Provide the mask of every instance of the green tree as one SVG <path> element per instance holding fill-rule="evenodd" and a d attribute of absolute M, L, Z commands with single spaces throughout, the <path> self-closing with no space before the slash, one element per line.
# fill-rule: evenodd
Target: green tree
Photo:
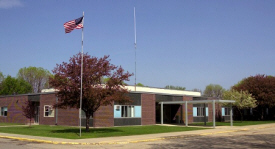
<path fill-rule="evenodd" d="M 144 87 L 145 86 L 141 83 L 137 83 L 136 86 Z"/>
<path fill-rule="evenodd" d="M 0 72 L 0 85 L 1 83 L 4 79 L 4 76 L 2 72 Z"/>
<path fill-rule="evenodd" d="M 111 78 L 106 78 L 102 77 L 101 81 L 102 79 L 101 83 L 103 84 L 106 84 L 110 79 Z"/>
<path fill-rule="evenodd" d="M 49 78 L 51 75 L 51 74 L 48 70 L 44 69 L 41 67 L 35 67 L 29 66 L 31 67 L 27 67 L 21 68 L 18 72 L 17 77 L 26 81 L 30 84 L 31 84 L 33 90 L 31 91 L 34 93 L 40 93 L 42 89 L 47 88 L 49 88 Z"/>
<path fill-rule="evenodd" d="M 130 76 L 133 76 L 128 72 L 124 72 L 123 68 L 114 65 L 110 63 L 109 56 L 105 56 L 102 58 L 91 57 L 91 56 L 87 54 L 83 54 L 83 74 L 82 109 L 85 113 L 86 117 L 86 131 L 89 132 L 89 118 L 97 111 L 100 106 L 104 106 L 111 105 L 115 102 L 122 103 L 130 102 L 129 96 L 125 96 L 129 91 L 124 87 L 123 81 L 128 81 Z M 59 97 L 58 103 L 54 107 L 64 108 L 69 107 L 80 108 L 80 103 L 81 73 L 81 52 L 69 59 L 69 63 L 64 62 L 53 69 L 54 77 L 50 78 L 50 84 L 59 91 L 55 94 Z M 102 84 L 102 78 L 109 78 L 105 84 Z"/>
<path fill-rule="evenodd" d="M 183 90 L 187 89 L 185 87 L 177 86 L 170 85 L 166 85 L 165 88 L 168 89 L 182 90 Z"/>
<path fill-rule="evenodd" d="M 2 89 L 2 81 L 4 80 L 4 76 L 2 72 L 0 72 L 0 92 Z"/>
<path fill-rule="evenodd" d="M 211 97 L 222 98 L 222 95 L 225 89 L 221 86 L 217 84 L 210 84 L 208 85 L 207 85 L 203 93 L 203 95 L 207 97 Z"/>
<path fill-rule="evenodd" d="M 200 89 L 196 88 L 195 87 L 192 91 L 198 92 L 202 92 Z"/>
<path fill-rule="evenodd" d="M 253 97 L 257 100 L 257 107 L 259 114 L 260 117 L 259 118 L 263 120 L 264 119 L 265 111 L 266 108 L 270 108 L 275 107 L 275 77 L 273 76 L 261 75 L 257 75 L 255 76 L 251 76 L 242 80 L 237 84 L 232 87 L 232 89 L 234 89 L 238 91 L 248 91 L 251 95 L 252 93 Z"/>
<path fill-rule="evenodd" d="M 239 112 L 241 116 L 241 121 L 243 121 L 243 116 L 242 109 L 251 108 L 255 108 L 257 106 L 255 98 L 251 94 L 246 91 L 226 90 L 228 91 L 224 91 L 222 97 L 223 100 L 233 100 L 236 102 L 232 105 L 235 106 Z"/>
<path fill-rule="evenodd" d="M 102 84 L 106 84 L 110 79 L 111 78 L 108 78 L 102 77 L 101 82 Z M 125 85 L 129 85 L 123 81 L 122 84 Z"/>
<path fill-rule="evenodd" d="M 32 90 L 32 88 L 30 84 L 22 79 L 20 79 L 14 78 L 8 75 L 2 82 L 1 85 L 0 95 L 8 95 L 21 94 L 30 93 Z"/>

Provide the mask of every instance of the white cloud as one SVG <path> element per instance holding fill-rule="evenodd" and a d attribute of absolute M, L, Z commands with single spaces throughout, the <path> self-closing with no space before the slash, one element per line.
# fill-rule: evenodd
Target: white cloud
<path fill-rule="evenodd" d="M 23 5 L 21 1 L 19 0 L 0 0 L 0 8 L 5 8 L 6 9 L 14 7 L 22 7 Z"/>

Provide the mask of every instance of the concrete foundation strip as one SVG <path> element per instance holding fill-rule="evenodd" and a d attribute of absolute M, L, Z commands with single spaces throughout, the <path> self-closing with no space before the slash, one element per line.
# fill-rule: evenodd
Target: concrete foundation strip
<path fill-rule="evenodd" d="M 90 143 L 70 142 L 64 142 L 52 141 L 36 139 L 32 139 L 16 137 L 8 136 L 0 136 L 0 138 L 11 139 L 23 141 L 30 142 L 42 143 L 53 144 L 73 145 L 104 145 L 121 144 L 137 143 L 144 142 L 151 142 L 156 141 L 173 139 L 180 138 L 184 138 L 200 136 L 214 135 L 216 134 L 227 133 L 245 131 L 252 130 L 252 129 L 244 128 L 245 129 L 232 130 L 215 132 L 211 133 L 206 133 L 191 135 L 185 135 L 173 136 L 157 138 L 153 139 L 149 139 L 132 141 L 126 141 L 118 142 L 120 141 L 114 142 L 108 142 Z M 256 129 L 262 129 L 274 127 L 275 126 L 264 126 L 262 127 L 257 127 L 253 129 Z"/>

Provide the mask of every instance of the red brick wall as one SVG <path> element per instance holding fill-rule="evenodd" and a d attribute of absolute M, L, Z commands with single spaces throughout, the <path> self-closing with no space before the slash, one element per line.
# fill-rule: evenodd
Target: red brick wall
<path fill-rule="evenodd" d="M 93 118 L 94 127 L 107 127 L 114 126 L 113 106 L 101 106 L 94 114 L 94 120 Z M 69 108 L 65 109 L 58 109 L 58 114 L 57 125 L 80 126 L 79 125 L 79 110 L 75 108 Z M 56 123 L 56 108 L 54 117 L 44 117 L 44 105 L 53 105 L 56 101 L 56 99 L 55 94 L 42 94 L 40 98 L 40 120 L 39 124 L 48 125 L 55 125 Z"/>
<path fill-rule="evenodd" d="M 47 105 L 54 105 L 56 102 L 56 97 L 54 93 L 50 94 L 41 94 L 40 97 L 40 115 L 39 124 L 44 125 L 55 125 L 56 123 L 56 111 L 58 116 L 57 119 L 57 125 L 78 126 L 79 126 L 79 110 L 75 108 L 58 109 L 54 109 L 54 117 L 44 117 L 44 106 Z"/>
<path fill-rule="evenodd" d="M 221 105 L 220 105 L 217 103 L 215 103 L 215 120 L 218 121 L 221 119 Z M 213 121 L 213 105 L 214 104 L 210 103 L 208 105 L 208 121 L 211 122 Z M 215 98 L 210 98 L 207 100 L 215 100 Z"/>
<path fill-rule="evenodd" d="M 193 123 L 193 104 L 188 104 L 188 110 L 187 108 L 188 116 L 188 123 Z M 192 101 L 193 99 L 193 97 L 187 96 L 183 96 L 183 101 Z M 183 120 L 185 123 L 185 105 L 184 103 L 182 110 L 183 108 Z"/>
<path fill-rule="evenodd" d="M 66 109 L 58 109 L 58 123 L 56 124 L 60 125 L 75 126 L 79 126 L 79 110 L 75 108 L 68 108 Z"/>
<path fill-rule="evenodd" d="M 7 112 L 7 116 L 0 116 L 0 124 L 1 122 L 10 123 L 20 123 L 24 124 L 27 123 L 28 120 L 23 116 L 22 111 L 22 105 L 25 105 L 25 103 L 28 99 L 28 96 L 12 96 L 8 97 L 4 97 L 0 98 L 0 107 L 2 107 L 7 106 L 8 110 Z"/>
<path fill-rule="evenodd" d="M 156 113 L 155 106 L 155 95 L 153 94 L 141 94 L 142 111 L 142 117 L 141 124 L 144 125 L 149 125 L 156 124 L 156 117 L 155 119 L 156 114 L 155 111 Z"/>
<path fill-rule="evenodd" d="M 109 106 L 111 105 L 107 106 L 103 106 L 99 107 L 99 109 L 94 113 L 93 122 L 94 127 L 110 127 L 114 126 L 114 110 L 113 106 Z"/>
<path fill-rule="evenodd" d="M 213 105 L 214 104 L 210 103 L 208 105 L 208 122 L 212 122 L 213 120 Z"/>
<path fill-rule="evenodd" d="M 57 113 L 54 113 L 54 117 L 44 117 L 44 106 L 47 105 L 51 105 L 51 106 L 55 104 L 56 100 L 56 97 L 54 93 L 52 94 L 41 94 L 40 97 L 40 106 L 39 113 L 40 111 L 39 116 L 39 124 L 42 125 L 55 125 L 56 121 L 55 114 Z M 55 109 L 54 112 L 56 112 Z"/>

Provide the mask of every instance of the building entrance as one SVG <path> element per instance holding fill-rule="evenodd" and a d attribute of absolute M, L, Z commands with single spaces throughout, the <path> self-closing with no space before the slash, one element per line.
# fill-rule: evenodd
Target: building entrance
<path fill-rule="evenodd" d="M 40 107 L 38 102 L 38 106 L 36 103 L 35 106 L 35 111 L 34 122 L 35 124 L 39 124 L 39 117 L 40 111 L 39 113 L 40 109 L 39 111 Z"/>
<path fill-rule="evenodd" d="M 181 105 L 170 105 L 166 104 L 168 105 L 163 105 L 163 122 L 167 124 L 183 123 L 182 122 L 182 110 Z M 160 104 L 156 103 L 156 123 L 160 123 L 161 121 L 161 117 L 160 119 L 161 113 L 161 111 Z"/>

